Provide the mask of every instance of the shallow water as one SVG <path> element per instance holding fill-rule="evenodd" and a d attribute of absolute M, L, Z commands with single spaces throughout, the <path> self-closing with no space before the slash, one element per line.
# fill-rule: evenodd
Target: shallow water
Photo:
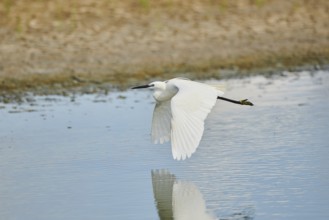
<path fill-rule="evenodd" d="M 0 219 L 13 219 L 36 220 L 41 219 L 156 219 L 174 219 L 183 219 L 184 213 L 187 219 L 199 218 L 206 219 L 329 219 L 329 72 L 320 71 L 316 72 L 285 73 L 267 78 L 261 76 L 208 83 L 223 84 L 226 88 L 226 96 L 232 98 L 248 98 L 254 102 L 254 107 L 241 106 L 219 101 L 207 119 L 205 133 L 198 149 L 189 160 L 181 161 L 172 160 L 170 144 L 158 145 L 152 144 L 150 138 L 150 127 L 154 101 L 149 91 L 130 91 L 114 93 L 107 95 L 89 95 L 73 97 L 37 97 L 35 102 L 21 105 L 7 104 L 0 104 Z"/>

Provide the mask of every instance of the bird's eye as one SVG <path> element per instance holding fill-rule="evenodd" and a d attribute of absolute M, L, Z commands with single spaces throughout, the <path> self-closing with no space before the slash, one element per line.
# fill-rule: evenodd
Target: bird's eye
<path fill-rule="evenodd" d="M 150 87 L 154 87 L 154 84 L 149 84 Z"/>

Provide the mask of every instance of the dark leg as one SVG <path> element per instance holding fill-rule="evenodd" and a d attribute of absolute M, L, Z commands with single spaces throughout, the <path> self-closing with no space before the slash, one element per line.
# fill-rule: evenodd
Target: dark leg
<path fill-rule="evenodd" d="M 249 100 L 248 102 L 248 99 L 241 100 L 239 101 L 226 98 L 218 96 L 217 99 L 220 99 L 226 101 L 231 102 L 236 104 L 245 105 L 253 106 L 253 102 L 252 104 Z"/>

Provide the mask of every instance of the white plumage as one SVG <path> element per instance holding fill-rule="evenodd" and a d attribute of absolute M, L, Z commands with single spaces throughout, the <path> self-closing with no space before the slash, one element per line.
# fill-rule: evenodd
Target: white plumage
<path fill-rule="evenodd" d="M 151 87 L 154 88 L 154 92 L 153 96 L 156 100 L 156 104 L 153 115 L 152 126 L 152 139 L 154 143 L 163 143 L 171 140 L 173 158 L 179 160 L 189 158 L 196 150 L 201 140 L 204 129 L 204 121 L 215 104 L 218 96 L 222 96 L 223 92 L 213 86 L 180 78 L 175 78 L 164 82 L 156 81 L 144 86 L 133 87 L 134 89 Z"/>

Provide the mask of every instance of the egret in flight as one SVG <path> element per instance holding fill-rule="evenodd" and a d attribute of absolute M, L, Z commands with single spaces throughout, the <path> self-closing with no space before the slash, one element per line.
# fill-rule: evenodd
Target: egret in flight
<path fill-rule="evenodd" d="M 204 130 L 204 122 L 207 116 L 215 104 L 217 99 L 219 99 L 237 104 L 253 106 L 253 104 L 246 99 L 238 101 L 226 98 L 223 97 L 224 92 L 213 86 L 197 82 L 182 78 L 175 78 L 167 81 L 156 81 L 146 85 L 138 86 L 131 88 L 134 89 L 150 88 L 154 89 L 153 97 L 156 101 L 156 105 L 153 114 L 152 125 L 152 129 L 151 133 L 153 142 L 163 144 L 163 143 L 171 140 L 173 158 L 179 160 L 189 158 L 196 150 L 201 140 Z"/>

